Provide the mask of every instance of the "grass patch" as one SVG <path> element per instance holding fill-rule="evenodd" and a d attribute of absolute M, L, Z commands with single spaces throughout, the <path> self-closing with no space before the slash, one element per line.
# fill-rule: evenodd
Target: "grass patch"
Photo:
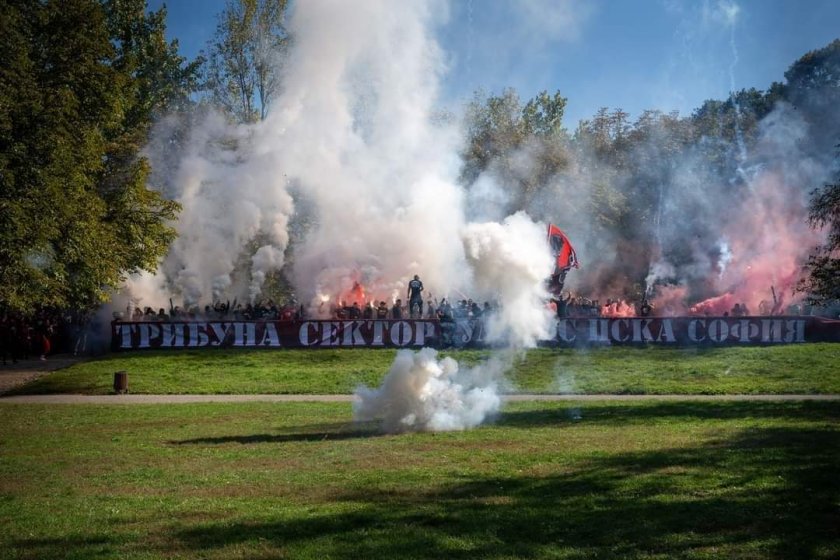
<path fill-rule="evenodd" d="M 375 425 L 352 425 L 347 404 L 229 404 L 109 406 L 0 404 L 0 558 L 615 558 L 835 558 L 840 556 L 840 405 L 834 402 L 610 403 L 518 403 L 509 405 L 493 425 L 462 433 L 379 435 Z"/>
<path fill-rule="evenodd" d="M 586 349 L 536 349 L 511 357 L 512 363 L 508 376 L 511 391 L 544 393 L 617 394 L 840 394 L 840 344 L 820 343 L 762 347 L 735 347 L 715 348 L 611 347 Z M 113 372 L 123 370 L 129 372 L 129 388 L 132 393 L 165 394 L 196 393 L 200 394 L 307 393 L 339 394 L 352 392 L 359 384 L 378 385 L 393 361 L 395 350 L 346 349 L 282 350 L 211 350 L 143 352 L 112 354 L 51 373 L 15 391 L 19 394 L 69 393 L 107 394 L 113 391 Z M 490 355 L 487 351 L 448 352 L 463 364 L 476 364 Z"/>

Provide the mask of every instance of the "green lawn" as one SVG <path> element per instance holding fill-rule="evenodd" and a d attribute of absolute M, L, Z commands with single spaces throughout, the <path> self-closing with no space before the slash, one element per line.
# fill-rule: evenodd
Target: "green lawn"
<path fill-rule="evenodd" d="M 509 404 L 494 424 L 467 432 L 381 436 L 374 425 L 352 425 L 348 404 L 283 403 L 175 405 L 0 405 L 0 558 L 385 558 L 651 558 L 827 559 L 840 557 L 840 404 L 835 402 L 609 403 L 530 403 Z"/>
<path fill-rule="evenodd" d="M 588 349 L 536 349 L 515 357 L 508 378 L 510 391 L 548 393 L 625 394 L 785 394 L 840 393 L 840 344 L 825 343 L 759 347 L 699 348 L 615 347 Z M 351 393 L 359 384 L 378 385 L 394 359 L 394 350 L 334 349 L 281 351 L 261 350 L 213 350 L 141 352 L 110 355 L 49 374 L 17 391 L 21 393 L 64 393 L 107 394 L 112 392 L 114 371 L 128 371 L 130 391 L 134 393 L 236 393 Z M 487 357 L 489 352 L 463 351 L 449 353 L 464 364 L 473 364 Z"/>

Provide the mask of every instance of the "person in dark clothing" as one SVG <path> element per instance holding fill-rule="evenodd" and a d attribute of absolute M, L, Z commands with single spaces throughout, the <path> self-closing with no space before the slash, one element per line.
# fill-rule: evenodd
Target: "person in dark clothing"
<path fill-rule="evenodd" d="M 572 297 L 570 292 L 567 292 L 566 296 L 560 295 L 559 299 L 553 300 L 556 305 L 556 314 L 558 318 L 563 318 L 569 316 L 569 305 L 571 301 Z"/>
<path fill-rule="evenodd" d="M 441 300 L 441 301 L 438 311 L 438 317 L 440 322 L 442 343 L 446 346 L 451 346 L 455 343 L 453 337 L 456 325 L 453 310 L 451 306 L 445 298 Z"/>
<path fill-rule="evenodd" d="M 397 299 L 391 310 L 391 319 L 402 319 L 402 310 L 401 299 Z"/>
<path fill-rule="evenodd" d="M 17 353 L 16 349 L 17 343 L 17 330 L 11 317 L 4 315 L 0 320 L 0 354 L 2 354 L 2 364 L 7 365 L 7 355 L 12 361 L 12 363 L 17 363 Z"/>
<path fill-rule="evenodd" d="M 423 307 L 422 293 L 423 289 L 423 284 L 418 275 L 414 275 L 413 279 L 409 282 L 407 292 L 407 297 L 409 304 L 410 317 L 416 318 L 422 317 Z"/>
<path fill-rule="evenodd" d="M 376 319 L 388 319 L 388 308 L 385 301 L 380 301 L 380 302 L 376 310 Z"/>

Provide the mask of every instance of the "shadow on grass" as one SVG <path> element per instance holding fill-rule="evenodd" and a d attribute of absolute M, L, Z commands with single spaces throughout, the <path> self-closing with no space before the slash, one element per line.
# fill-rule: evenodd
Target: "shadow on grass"
<path fill-rule="evenodd" d="M 440 483 L 431 478 L 423 485 L 390 487 L 348 479 L 346 488 L 304 508 L 280 508 L 273 517 L 229 517 L 216 521 L 174 521 L 159 549 L 150 549 L 150 555 L 171 556 L 174 551 L 188 551 L 192 557 L 282 557 L 401 558 L 681 558 L 840 558 L 840 427 L 837 403 L 809 403 L 804 411 L 795 403 L 663 403 L 643 405 L 583 405 L 581 422 L 641 422 L 672 418 L 786 418 L 811 420 L 799 426 L 760 426 L 694 445 L 641 451 L 592 453 L 571 462 L 566 470 L 551 469 L 549 475 L 488 476 L 448 475 Z M 185 445 L 318 441 L 379 436 L 374 424 L 322 423 L 294 428 L 287 433 L 199 438 L 171 443 Z M 54 557 L 57 549 L 79 558 L 103 556 L 117 557 L 124 544 L 94 534 L 56 539 L 21 538 L 12 542 L 12 551 L 24 558 Z M 572 421 L 565 406 L 503 413 L 498 424 L 526 428 Z"/>
<path fill-rule="evenodd" d="M 337 441 L 376 437 L 383 435 L 377 424 L 366 422 L 364 423 L 334 423 L 314 424 L 298 428 L 293 431 L 273 434 L 254 434 L 196 438 L 184 440 L 173 440 L 166 443 L 174 445 L 222 445 L 231 443 L 248 444 L 266 444 L 277 443 Z"/>
<path fill-rule="evenodd" d="M 562 406 L 548 407 L 529 410 L 514 410 L 501 413 L 494 424 L 509 427 L 531 428 L 545 426 L 554 426 L 565 423 L 594 423 L 610 425 L 645 424 L 655 422 L 683 421 L 689 419 L 737 419 L 741 418 L 768 419 L 840 421 L 840 403 L 828 401 L 789 402 L 748 402 L 701 402 L 678 401 L 674 402 L 631 404 L 596 405 L 585 403 L 567 403 Z"/>
<path fill-rule="evenodd" d="M 367 488 L 341 493 L 317 512 L 286 521 L 217 523 L 181 530 L 174 537 L 194 551 L 257 546 L 263 542 L 286 551 L 305 550 L 320 557 L 377 558 L 416 558 L 605 557 L 643 558 L 652 557 L 825 558 L 840 556 L 840 477 L 840 430 L 830 425 L 823 428 L 752 428 L 732 436 L 692 447 L 585 457 L 569 472 L 550 476 L 464 477 L 459 481 L 420 489 L 409 487 L 395 489 Z M 654 414 L 653 410 L 628 407 L 640 415 Z M 762 404 L 758 410 L 772 411 Z"/>
<path fill-rule="evenodd" d="M 840 421 L 840 404 L 833 402 L 809 402 L 800 403 L 782 402 L 723 402 L 719 403 L 701 402 L 684 402 L 632 405 L 622 404 L 608 405 L 578 404 L 574 403 L 531 410 L 508 411 L 501 413 L 495 418 L 494 426 L 527 429 L 572 424 L 628 425 L 691 419 L 716 419 L 761 418 L 768 419 Z M 313 424 L 275 433 L 267 433 L 220 436 L 167 441 L 172 445 L 221 445 L 233 443 L 246 444 L 280 444 L 284 443 L 334 441 L 373 438 L 385 435 L 379 422 L 370 422 Z"/>
<path fill-rule="evenodd" d="M 0 553 L 0 557 L 23 558 L 39 559 L 56 557 L 56 551 L 62 551 L 61 557 L 71 559 L 104 558 L 114 558 L 119 556 L 118 551 L 120 543 L 117 538 L 101 535 L 71 535 L 63 537 L 47 538 L 29 538 L 16 540 L 10 550 L 3 551 L 7 554 Z"/>

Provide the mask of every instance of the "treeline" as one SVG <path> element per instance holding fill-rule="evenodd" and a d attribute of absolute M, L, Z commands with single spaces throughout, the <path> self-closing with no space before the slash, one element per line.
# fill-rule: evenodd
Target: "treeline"
<path fill-rule="evenodd" d="M 673 282 L 697 273 L 696 297 L 703 297 L 704 275 L 696 272 L 699 256 L 716 263 L 724 258 L 720 231 L 756 209 L 744 206 L 755 185 L 750 184 L 763 171 L 777 169 L 791 187 L 791 208 L 814 191 L 811 206 L 811 224 L 822 226 L 834 224 L 828 244 L 816 250 L 807 267 L 811 273 L 800 286 L 817 303 L 840 299 L 840 277 L 837 262 L 839 214 L 836 144 L 840 139 L 840 40 L 806 54 L 788 68 L 784 81 L 771 84 L 766 90 L 749 89 L 733 92 L 727 100 L 708 100 L 687 116 L 649 109 L 633 120 L 624 110 L 603 108 L 570 131 L 562 123 L 566 102 L 560 93 L 544 92 L 524 102 L 512 88 L 499 94 L 477 93 L 465 110 L 467 138 L 461 180 L 466 188 L 486 193 L 488 180 L 503 191 L 490 208 L 476 195 L 473 212 L 498 218 L 524 207 L 536 218 L 557 222 L 574 233 L 579 243 L 588 245 L 589 262 L 603 265 L 587 271 L 587 283 L 618 289 L 627 297 L 638 297 L 650 279 L 652 262 L 668 262 Z M 811 178 L 803 169 L 816 167 L 828 170 L 829 185 L 796 183 Z M 606 254 L 610 263 L 597 262 Z"/>
<path fill-rule="evenodd" d="M 43 306 L 84 309 L 98 305 L 133 272 L 154 270 L 174 238 L 179 205 L 166 197 L 165 179 L 150 169 L 143 153 L 154 123 L 164 115 L 181 114 L 184 127 L 171 129 L 172 158 L 178 154 L 178 144 L 188 133 L 190 118 L 208 105 L 223 111 L 233 122 L 250 123 L 265 118 L 281 86 L 282 55 L 294 42 L 284 26 L 286 1 L 234 0 L 219 14 L 217 31 L 200 58 L 190 61 L 179 54 L 178 41 L 166 41 L 166 10 L 148 11 L 144 0 L 14 0 L 0 3 L 0 43 L 5 61 L 0 67 L 0 311 L 28 312 Z M 840 40 L 797 60 L 785 74 L 785 82 L 772 84 L 766 91 L 742 90 L 723 101 L 709 100 L 688 116 L 647 111 L 633 121 L 625 111 L 602 109 L 570 131 L 563 124 L 566 98 L 545 92 L 524 103 L 513 89 L 496 94 L 478 93 L 464 110 L 466 140 L 460 180 L 469 193 L 486 180 L 498 185 L 505 195 L 490 205 L 475 196 L 474 213 L 503 215 L 524 208 L 538 219 L 557 220 L 598 240 L 593 247 L 629 256 L 597 279 L 608 284 L 621 278 L 642 281 L 651 262 L 663 256 L 678 266 L 694 258 L 683 244 L 667 240 L 676 233 L 662 225 L 666 185 L 680 184 L 702 190 L 713 184 L 727 186 L 709 194 L 733 201 L 754 167 L 768 164 L 772 154 L 759 157 L 762 122 L 784 101 L 811 127 L 797 149 L 819 161 L 832 156 L 840 125 Z M 811 260 L 814 282 L 805 286 L 817 295 L 837 297 L 838 189 L 827 187 L 814 198 L 813 223 L 834 227 L 830 243 Z M 698 220 L 682 224 L 697 239 L 711 239 L 710 225 Z M 681 176 L 688 162 L 694 183 Z"/>

